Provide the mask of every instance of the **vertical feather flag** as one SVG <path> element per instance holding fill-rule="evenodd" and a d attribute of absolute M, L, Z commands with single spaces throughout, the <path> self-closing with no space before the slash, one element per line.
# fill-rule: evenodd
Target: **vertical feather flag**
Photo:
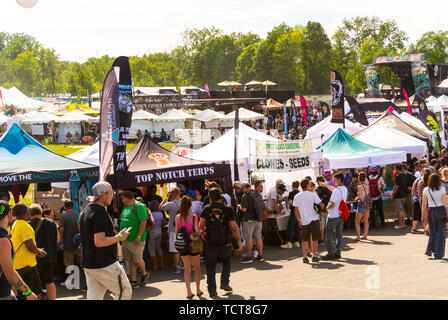
<path fill-rule="evenodd" d="M 126 147 L 132 119 L 133 99 L 132 95 L 133 87 L 128 57 L 118 57 L 114 62 L 106 77 L 103 88 L 100 113 L 100 179 L 104 181 L 110 169 L 111 160 L 113 160 L 115 182 L 120 181 L 127 170 L 126 157 Z"/>
<path fill-rule="evenodd" d="M 301 106 L 302 117 L 304 120 L 305 128 L 309 127 L 307 126 L 308 116 L 307 103 L 304 97 L 303 96 L 299 96 L 299 98 Z"/>
<path fill-rule="evenodd" d="M 210 91 L 208 86 L 207 83 L 204 83 L 204 88 L 209 98 L 210 100 L 211 98 Z"/>
<path fill-rule="evenodd" d="M 355 121 L 356 121 L 365 126 L 369 126 L 369 124 L 366 115 L 364 111 L 360 106 L 356 99 L 350 96 L 346 96 L 345 98 L 349 104 L 353 114 Z"/>
<path fill-rule="evenodd" d="M 291 99 L 291 104 L 292 118 L 292 122 L 293 128 L 296 128 L 297 126 L 297 122 L 296 105 L 294 99 Z"/>
<path fill-rule="evenodd" d="M 331 87 L 332 103 L 332 118 L 331 122 L 336 123 L 340 123 L 344 124 L 345 119 L 344 114 L 344 86 L 342 78 L 337 71 L 331 71 L 331 79 L 330 83 Z"/>
<path fill-rule="evenodd" d="M 405 89 L 403 87 L 403 93 L 408 106 L 408 111 L 409 115 L 412 115 L 411 106 L 408 95 Z"/>
<path fill-rule="evenodd" d="M 284 109 L 284 133 L 286 138 L 288 138 L 288 120 L 286 104 L 285 102 L 283 107 Z"/>

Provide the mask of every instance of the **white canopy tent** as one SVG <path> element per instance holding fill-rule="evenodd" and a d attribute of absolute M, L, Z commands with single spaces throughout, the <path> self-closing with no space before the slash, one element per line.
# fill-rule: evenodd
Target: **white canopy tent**
<path fill-rule="evenodd" d="M 46 112 L 40 112 L 34 111 L 29 113 L 25 114 L 25 119 L 21 120 L 22 125 L 23 124 L 40 124 L 47 123 L 58 120 L 58 117 Z"/>
<path fill-rule="evenodd" d="M 225 114 L 214 111 L 214 110 L 207 109 L 200 112 L 193 116 L 193 118 L 204 123 L 207 129 L 213 129 L 218 128 L 219 123 L 221 123 L 221 128 L 226 128 L 233 127 L 234 123 L 234 120 L 228 119 L 226 115 Z"/>
<path fill-rule="evenodd" d="M 193 119 L 193 116 L 176 109 L 172 109 L 153 120 L 153 130 L 158 133 L 161 132 L 162 128 L 166 131 L 168 136 L 173 129 L 185 129 L 185 122 L 190 119 Z"/>
<path fill-rule="evenodd" d="M 138 130 L 140 130 L 143 135 L 146 129 L 150 132 L 154 131 L 153 130 L 153 120 L 158 118 L 158 116 L 152 113 L 142 110 L 138 110 L 133 112 L 132 117 L 132 123 L 130 129 L 129 138 L 134 139 L 138 136 L 136 136 Z"/>
<path fill-rule="evenodd" d="M 390 128 L 372 127 L 372 129 L 363 131 L 353 135 L 357 139 L 360 141 L 382 149 L 398 151 L 404 151 L 412 157 L 421 158 L 428 155 L 428 148 L 425 142 L 400 131 Z"/>
<path fill-rule="evenodd" d="M 244 108 L 239 108 L 239 115 L 238 117 L 240 121 L 249 121 L 253 120 L 264 119 L 264 115 Z M 232 111 L 232 112 L 226 115 L 226 118 L 230 120 L 234 120 L 235 118 L 236 111 Z"/>
<path fill-rule="evenodd" d="M 311 139 L 312 143 L 313 149 L 317 148 L 319 145 L 329 139 L 339 128 L 343 128 L 343 124 L 332 123 L 331 120 L 331 115 L 330 115 L 307 130 L 307 133 L 305 139 Z M 350 135 L 352 135 L 360 131 L 361 127 L 345 119 L 345 129 L 342 129 Z M 322 140 L 321 135 L 323 135 Z"/>
<path fill-rule="evenodd" d="M 1 87 L 0 88 L 3 97 L 3 101 L 5 105 L 13 105 L 17 108 L 23 109 L 27 111 L 37 110 L 39 107 L 44 105 L 45 103 L 39 101 L 34 99 L 30 98 L 24 94 L 18 89 L 14 86 L 8 89 Z"/>
<path fill-rule="evenodd" d="M 84 122 L 91 122 L 91 117 L 82 114 L 77 112 L 70 112 L 62 116 L 56 118 L 55 123 L 59 123 L 58 134 L 58 143 L 66 143 L 66 135 L 69 130 L 74 138 L 76 130 L 81 136 L 81 124 L 84 120 Z"/>
<path fill-rule="evenodd" d="M 248 181 L 249 159 L 250 155 L 255 155 L 255 140 L 278 141 L 278 139 L 260 132 L 259 132 L 240 122 L 239 126 L 238 143 L 238 148 L 237 152 L 240 178 L 241 181 Z M 234 127 L 223 135 L 207 145 L 186 156 L 192 159 L 213 162 L 231 161 L 233 164 L 235 142 Z M 233 165 L 231 165 L 232 171 L 233 173 Z"/>

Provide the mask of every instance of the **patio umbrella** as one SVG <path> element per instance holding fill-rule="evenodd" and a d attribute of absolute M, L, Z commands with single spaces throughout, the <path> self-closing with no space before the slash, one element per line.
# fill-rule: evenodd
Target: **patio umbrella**
<path fill-rule="evenodd" d="M 267 95 L 267 88 L 268 86 L 277 85 L 277 84 L 269 80 L 265 80 L 267 81 L 263 81 L 261 84 L 265 86 L 265 89 Z"/>
<path fill-rule="evenodd" d="M 231 85 L 229 81 L 224 81 L 217 84 L 219 86 L 225 86 L 226 87 Z"/>
<path fill-rule="evenodd" d="M 247 85 L 261 85 L 262 83 L 262 82 L 254 80 L 251 81 L 244 84 Z"/>
<path fill-rule="evenodd" d="M 242 84 L 240 83 L 235 81 L 231 81 L 229 84 L 232 86 L 238 86 Z"/>

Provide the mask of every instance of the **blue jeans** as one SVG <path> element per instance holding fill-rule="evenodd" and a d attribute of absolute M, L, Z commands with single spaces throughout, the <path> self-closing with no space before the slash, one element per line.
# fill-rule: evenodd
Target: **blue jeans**
<path fill-rule="evenodd" d="M 328 218 L 327 222 L 326 233 L 327 249 L 329 254 L 334 254 L 337 250 L 339 253 L 342 251 L 342 247 L 343 237 L 342 233 L 344 221 L 340 218 Z M 337 243 L 336 248 L 335 250 L 334 233 L 336 233 Z"/>
<path fill-rule="evenodd" d="M 223 247 L 214 247 L 206 245 L 206 250 L 205 254 L 206 266 L 207 279 L 208 291 L 212 292 L 216 291 L 216 266 L 218 262 L 222 262 L 222 269 L 220 282 L 221 286 L 225 286 L 229 285 L 230 279 L 231 266 L 232 250 L 231 246 Z"/>
<path fill-rule="evenodd" d="M 442 259 L 445 255 L 446 233 L 446 224 L 442 223 L 441 218 L 447 214 L 444 206 L 439 207 L 430 207 L 428 210 L 429 237 L 426 254 L 434 253 L 434 258 L 438 259 Z"/>
<path fill-rule="evenodd" d="M 297 242 L 300 242 L 300 230 L 297 219 L 296 218 L 294 213 L 291 213 L 288 221 L 287 228 L 288 240 L 289 242 L 293 242 L 293 239 L 294 237 Z"/>

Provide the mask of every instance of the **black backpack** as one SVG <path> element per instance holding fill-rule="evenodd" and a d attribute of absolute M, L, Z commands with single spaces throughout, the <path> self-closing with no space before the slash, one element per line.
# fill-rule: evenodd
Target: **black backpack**
<path fill-rule="evenodd" d="M 208 216 L 206 220 L 206 242 L 211 246 L 217 246 L 215 247 L 225 246 L 229 244 L 227 233 L 227 229 L 225 225 L 225 220 L 226 215 L 221 209 L 217 208 L 210 207 L 209 210 Z"/>
<path fill-rule="evenodd" d="M 245 218 L 244 221 L 248 221 L 250 220 L 257 221 L 261 221 L 259 220 L 260 216 L 259 211 L 256 206 L 254 197 L 249 193 L 246 193 L 247 201 L 247 210 L 245 214 L 244 215 Z"/>
<path fill-rule="evenodd" d="M 187 235 L 187 231 L 185 227 L 181 227 L 176 235 L 175 244 L 174 243 L 175 248 L 178 252 L 182 254 L 188 252 L 190 245 L 190 240 L 188 236 Z"/>

